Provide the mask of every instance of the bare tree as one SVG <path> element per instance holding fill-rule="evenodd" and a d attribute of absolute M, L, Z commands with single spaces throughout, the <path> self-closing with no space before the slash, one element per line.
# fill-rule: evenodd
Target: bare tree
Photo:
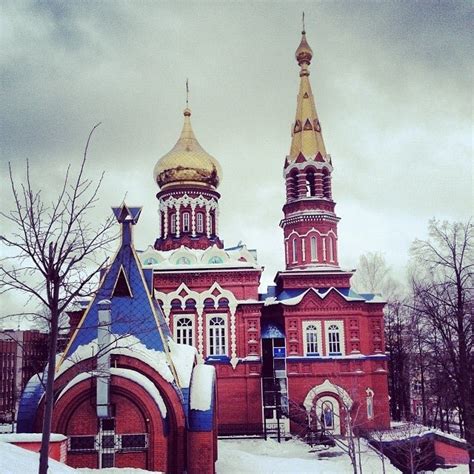
<path fill-rule="evenodd" d="M 105 250 L 115 238 L 109 231 L 115 222 L 113 216 L 94 226 L 88 220 L 87 213 L 93 209 L 98 199 L 98 194 L 103 178 L 103 173 L 96 182 L 84 176 L 90 140 L 99 123 L 89 133 L 77 176 L 71 176 L 71 170 L 69 166 L 58 194 L 51 202 L 41 191 L 33 186 L 30 174 L 30 166 L 27 161 L 25 182 L 19 185 L 14 178 L 11 165 L 9 165 L 10 181 L 14 205 L 10 212 L 0 212 L 12 232 L 0 236 L 0 243 L 8 249 L 10 256 L 0 261 L 0 294 L 9 291 L 21 292 L 46 310 L 45 314 L 49 332 L 48 363 L 45 373 L 45 401 L 39 469 L 39 474 L 46 474 L 48 469 L 48 457 L 53 407 L 53 389 L 56 354 L 61 315 L 75 298 L 89 295 L 97 282 L 97 278 L 107 261 Z"/>
<path fill-rule="evenodd" d="M 470 221 L 466 223 L 451 223 L 432 220 L 429 226 L 429 237 L 426 241 L 416 240 L 412 247 L 413 265 L 414 269 L 412 280 L 414 302 L 413 309 L 426 327 L 426 340 L 443 374 L 445 387 L 449 386 L 456 399 L 461 427 L 470 448 L 471 463 L 470 472 L 474 472 L 472 461 L 474 457 L 474 400 L 472 396 L 474 388 L 474 316 L 472 311 L 474 279 L 474 229 Z"/>

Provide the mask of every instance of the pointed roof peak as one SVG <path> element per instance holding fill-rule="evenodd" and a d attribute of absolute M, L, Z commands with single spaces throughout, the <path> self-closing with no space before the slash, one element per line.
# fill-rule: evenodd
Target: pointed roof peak
<path fill-rule="evenodd" d="M 304 13 L 303 15 L 303 27 L 301 40 L 295 54 L 296 59 L 300 67 L 300 86 L 297 101 L 297 105 L 295 121 L 293 125 L 291 146 L 289 155 L 286 160 L 290 163 L 300 160 L 302 156 L 307 161 L 317 160 L 321 156 L 325 162 L 327 155 L 322 135 L 320 122 L 318 116 L 309 78 L 309 73 L 308 66 L 310 65 L 313 53 L 306 39 L 306 33 L 304 23 Z"/>

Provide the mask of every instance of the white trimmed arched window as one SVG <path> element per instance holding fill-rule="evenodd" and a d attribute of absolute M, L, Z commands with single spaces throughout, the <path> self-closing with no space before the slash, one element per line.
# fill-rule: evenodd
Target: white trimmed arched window
<path fill-rule="evenodd" d="M 318 261 L 317 252 L 317 240 L 316 236 L 312 236 L 310 239 L 310 246 L 311 260 L 312 262 L 316 262 Z"/>
<path fill-rule="evenodd" d="M 183 212 L 182 217 L 183 221 L 182 224 L 182 228 L 183 232 L 190 232 L 190 213 L 188 212 Z"/>
<path fill-rule="evenodd" d="M 342 329 L 341 331 L 342 322 L 329 322 L 327 325 L 327 339 L 328 355 L 342 355 Z"/>
<path fill-rule="evenodd" d="M 172 213 L 171 215 L 170 213 L 170 233 L 174 235 L 175 233 L 176 235 L 176 213 Z"/>
<path fill-rule="evenodd" d="M 304 352 L 306 356 L 319 356 L 321 351 L 321 322 L 317 321 L 303 321 L 304 347 Z"/>
<path fill-rule="evenodd" d="M 208 315 L 208 356 L 213 356 L 226 355 L 227 352 L 226 347 L 226 317 L 217 315 Z"/>
<path fill-rule="evenodd" d="M 186 316 L 175 316 L 174 321 L 174 331 L 175 339 L 178 344 L 184 344 L 194 346 L 194 321 L 192 317 Z"/>
<path fill-rule="evenodd" d="M 204 217 L 202 212 L 198 212 L 196 215 L 196 232 L 199 233 L 203 233 L 204 231 Z"/>
<path fill-rule="evenodd" d="M 328 237 L 329 245 L 329 258 L 330 262 L 334 262 L 334 240 L 332 236 Z"/>
<path fill-rule="evenodd" d="M 292 263 L 296 263 L 297 261 L 297 241 L 295 237 L 292 241 Z"/>

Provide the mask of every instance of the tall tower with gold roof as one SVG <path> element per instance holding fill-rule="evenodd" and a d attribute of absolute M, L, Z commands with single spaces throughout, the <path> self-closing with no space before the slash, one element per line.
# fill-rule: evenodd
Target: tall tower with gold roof
<path fill-rule="evenodd" d="M 160 189 L 156 196 L 159 202 L 159 211 L 160 233 L 154 244 L 157 250 L 171 250 L 183 246 L 194 249 L 204 249 L 214 245 L 222 249 L 223 245 L 218 236 L 218 203 L 220 196 L 217 189 L 222 176 L 221 167 L 217 160 L 205 151 L 196 139 L 190 121 L 191 111 L 187 106 L 184 112 L 184 124 L 179 138 L 174 147 L 157 162 L 154 169 L 154 178 Z"/>
<path fill-rule="evenodd" d="M 331 185 L 331 174 L 333 169 L 330 155 L 326 153 L 321 126 L 317 112 L 309 78 L 309 68 L 313 53 L 306 39 L 306 34 L 303 29 L 301 41 L 295 54 L 300 70 L 300 81 L 295 120 L 292 126 L 290 154 L 285 158 L 284 173 L 286 188 L 286 202 L 283 208 L 284 216 L 280 224 L 284 231 L 286 270 L 298 270 L 339 268 L 337 248 L 337 224 L 339 220 L 335 213 L 335 203 L 332 198 Z"/>

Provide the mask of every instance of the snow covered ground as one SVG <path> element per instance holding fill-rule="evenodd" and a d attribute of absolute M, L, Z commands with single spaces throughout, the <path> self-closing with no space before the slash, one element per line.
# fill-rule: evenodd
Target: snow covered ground
<path fill-rule="evenodd" d="M 219 459 L 217 463 L 217 474 L 224 474 L 278 474 L 282 473 L 289 474 L 352 474 L 353 470 L 348 456 L 337 447 L 327 449 L 319 448 L 312 448 L 300 441 L 294 439 L 280 443 L 274 440 L 246 439 L 242 440 L 219 440 Z M 361 442 L 363 474 L 382 474 L 382 463 L 377 454 L 367 446 L 366 442 Z M 386 461 L 386 474 L 393 474 L 401 472 Z"/>
<path fill-rule="evenodd" d="M 352 468 L 348 456 L 338 447 L 327 449 L 318 448 L 313 449 L 298 440 L 290 440 L 279 444 L 275 440 L 247 439 L 240 440 L 219 440 L 219 459 L 216 466 L 217 474 L 322 474 L 352 474 Z M 0 474 L 37 474 L 39 455 L 0 441 Z M 151 471 L 136 469 L 118 469 L 114 468 L 101 470 L 87 469 L 74 469 L 57 462 L 51 460 L 49 474 L 151 474 Z M 362 454 L 362 474 L 382 474 L 382 463 L 377 454 L 369 448 L 365 442 L 361 442 Z M 468 466 L 459 466 L 452 469 L 437 469 L 434 474 L 468 474 Z M 387 474 L 400 474 L 399 470 L 392 466 L 387 459 L 385 466 Z"/>

